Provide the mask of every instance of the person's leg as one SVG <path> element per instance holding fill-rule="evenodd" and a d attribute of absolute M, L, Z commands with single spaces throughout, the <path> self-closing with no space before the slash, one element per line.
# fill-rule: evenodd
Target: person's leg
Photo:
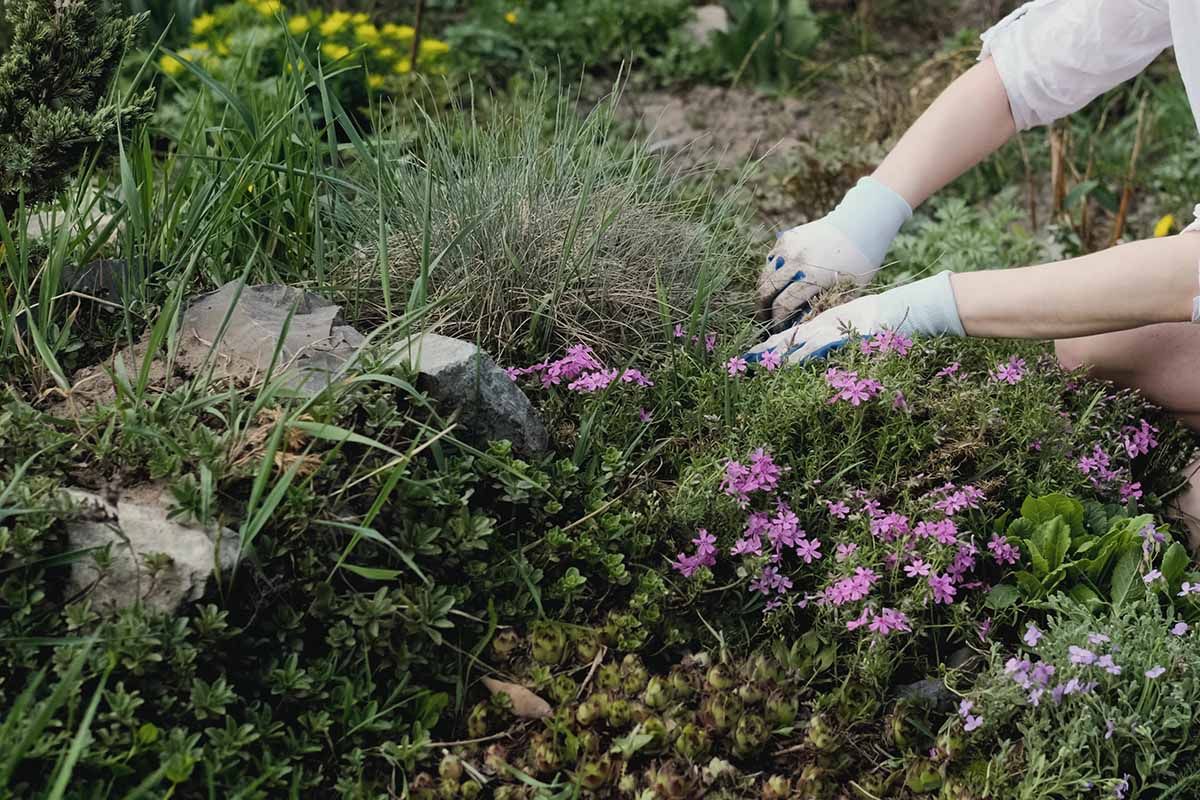
<path fill-rule="evenodd" d="M 1066 369 L 1086 366 L 1090 374 L 1124 387 L 1137 388 L 1147 399 L 1176 416 L 1193 430 L 1200 431 L 1200 370 L 1195 368 L 1200 361 L 1200 325 L 1191 323 L 1171 323 L 1108 334 L 1056 341 L 1057 356 Z M 1191 550 L 1200 552 L 1200 460 L 1189 466 L 1190 486 L 1173 501 L 1172 506 L 1188 529 Z"/>

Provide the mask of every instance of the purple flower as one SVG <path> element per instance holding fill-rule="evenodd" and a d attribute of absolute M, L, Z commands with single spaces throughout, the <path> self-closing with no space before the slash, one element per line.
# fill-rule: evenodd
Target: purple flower
<path fill-rule="evenodd" d="M 1189 632 L 1189 627 L 1187 623 L 1182 621 L 1177 623 L 1171 628 L 1170 633 L 1175 636 L 1182 636 Z"/>
<path fill-rule="evenodd" d="M 737 375 L 745 373 L 747 369 L 747 362 L 739 356 L 734 356 L 727 362 L 726 367 L 729 375 L 736 377 Z"/>
<path fill-rule="evenodd" d="M 655 384 L 639 370 L 635 369 L 626 369 L 621 377 L 622 382 L 627 383 L 635 383 L 640 386 L 645 387 L 651 387 Z"/>
<path fill-rule="evenodd" d="M 583 375 L 570 383 L 567 389 L 584 393 L 591 393 L 605 389 L 618 378 L 619 373 L 617 369 L 607 370 L 600 369 Z"/>
<path fill-rule="evenodd" d="M 849 507 L 843 502 L 839 500 L 835 502 L 826 501 L 827 508 L 830 515 L 839 519 L 845 519 L 850 511 Z"/>
<path fill-rule="evenodd" d="M 705 529 L 701 528 L 694 539 L 695 553 L 690 556 L 679 552 L 676 561 L 670 562 L 672 567 L 685 578 L 690 578 L 701 567 L 711 567 L 716 565 L 716 550 L 715 545 L 716 539 Z"/>
<path fill-rule="evenodd" d="M 720 487 L 723 492 L 736 498 L 743 507 L 748 503 L 750 494 L 758 491 L 771 492 L 777 487 L 782 470 L 763 448 L 759 448 L 751 456 L 748 467 L 737 461 L 731 460 L 725 464 L 725 476 L 722 481 Z"/>
<path fill-rule="evenodd" d="M 1092 633 L 1087 636 L 1089 644 L 1096 645 L 1111 642 L 1110 637 L 1105 634 L 1099 633 Z"/>
<path fill-rule="evenodd" d="M 915 558 L 913 561 L 904 567 L 904 571 L 907 576 L 911 578 L 916 577 L 926 577 L 930 575 L 931 570 L 931 566 L 919 558 Z"/>
<path fill-rule="evenodd" d="M 1112 738 L 1115 728 L 1115 724 L 1113 720 L 1109 719 L 1106 722 L 1106 730 L 1104 738 L 1107 740 Z"/>
<path fill-rule="evenodd" d="M 852 556 L 856 551 L 859 545 L 852 543 L 845 543 L 837 545 L 835 553 L 835 559 L 839 562 L 844 561 Z"/>
<path fill-rule="evenodd" d="M 710 353 L 715 350 L 717 341 L 717 334 L 711 332 L 705 335 L 705 350 Z"/>
<path fill-rule="evenodd" d="M 782 362 L 782 358 L 778 353 L 773 350 L 768 350 L 762 354 L 760 361 L 761 365 L 770 373 L 781 366 Z"/>
<path fill-rule="evenodd" d="M 912 344 L 912 339 L 902 333 L 888 330 L 884 330 L 874 334 L 871 338 L 862 340 L 860 347 L 863 353 L 870 354 L 879 354 L 894 352 L 901 356 L 906 356 Z"/>
<path fill-rule="evenodd" d="M 903 392 L 899 390 L 895 392 L 893 400 L 892 407 L 895 410 L 906 412 L 910 411 L 910 409 L 906 398 Z"/>
<path fill-rule="evenodd" d="M 1181 585 L 1181 589 L 1177 596 L 1184 597 L 1193 594 L 1200 594 L 1200 584 L 1194 583 L 1184 582 Z"/>
<path fill-rule="evenodd" d="M 1143 495 L 1140 482 L 1126 482 L 1119 487 L 1119 492 L 1120 500 L 1126 503 L 1132 500 L 1141 499 Z"/>
<path fill-rule="evenodd" d="M 1056 670 L 1054 666 L 1045 662 L 1039 662 L 1033 666 L 1030 675 L 1031 681 L 1035 684 L 1044 687 L 1048 685 Z"/>
<path fill-rule="evenodd" d="M 682 338 L 686 335 L 682 323 L 676 323 L 674 327 L 674 337 L 677 339 Z"/>
<path fill-rule="evenodd" d="M 1150 679 L 1156 679 L 1165 673 L 1167 671 L 1164 667 L 1156 665 L 1150 669 L 1145 671 L 1145 676 Z"/>
<path fill-rule="evenodd" d="M 1158 433 L 1158 429 L 1141 419 L 1137 427 L 1129 426 L 1122 429 L 1123 443 L 1127 454 L 1131 459 L 1147 453 L 1159 444 L 1154 435 Z"/>
<path fill-rule="evenodd" d="M 1008 542 L 1007 538 L 999 534 L 993 534 L 988 547 L 997 563 L 1001 565 L 1014 564 L 1018 562 L 1020 557 L 1020 551 Z"/>
<path fill-rule="evenodd" d="M 999 382 L 1003 382 L 1013 385 L 1018 384 L 1025 377 L 1026 363 L 1023 359 L 1013 356 L 1006 362 L 1000 364 L 989 374 L 993 379 Z"/>
<path fill-rule="evenodd" d="M 1157 569 L 1152 569 L 1143 576 L 1143 581 L 1147 585 L 1162 577 L 1162 573 Z"/>
<path fill-rule="evenodd" d="M 1122 669 L 1119 665 L 1115 664 L 1111 655 L 1106 654 L 1099 656 L 1095 663 L 1096 666 L 1102 668 L 1111 675 L 1121 675 Z"/>
<path fill-rule="evenodd" d="M 927 579 L 928 584 L 932 590 L 935 603 L 949 604 L 953 602 L 955 595 L 957 591 L 952 579 L 949 575 L 939 575 L 935 573 L 930 575 Z"/>
<path fill-rule="evenodd" d="M 1073 645 L 1069 646 L 1069 657 L 1071 662 L 1075 664 L 1088 665 L 1095 663 L 1096 659 L 1096 654 L 1089 650 Z"/>
<path fill-rule="evenodd" d="M 958 712 L 964 723 L 964 731 L 970 732 L 980 727 L 983 723 L 983 719 L 981 715 L 973 715 L 970 713 L 973 709 L 973 704 L 970 700 L 964 699 L 960 704 Z"/>
<path fill-rule="evenodd" d="M 953 362 L 940 370 L 935 375 L 935 377 L 950 377 L 954 375 L 959 371 L 961 366 L 959 362 Z"/>
<path fill-rule="evenodd" d="M 643 407 L 639 409 L 638 416 L 639 420 L 644 424 L 650 424 L 653 420 L 653 415 L 649 410 Z"/>
<path fill-rule="evenodd" d="M 807 540 L 802 540 L 796 544 L 796 553 L 799 558 L 803 559 L 806 564 L 810 564 L 815 560 L 819 560 L 822 556 L 820 550 L 821 544 L 820 540 L 815 539 Z"/>
<path fill-rule="evenodd" d="M 829 368 L 825 374 L 825 380 L 830 387 L 835 390 L 829 402 L 834 403 L 840 400 L 848 401 L 852 406 L 858 406 L 876 396 L 882 391 L 883 387 L 879 382 L 872 379 L 860 379 L 857 372 L 849 372 L 834 368 Z"/>
<path fill-rule="evenodd" d="M 880 613 L 871 622 L 869 626 L 870 630 L 881 635 L 886 636 L 893 632 L 910 632 L 911 628 L 908 618 L 903 612 L 889 608 L 883 608 Z"/>
<path fill-rule="evenodd" d="M 1044 635 L 1034 623 L 1029 623 L 1023 637 L 1023 641 L 1030 647 L 1036 647 Z"/>

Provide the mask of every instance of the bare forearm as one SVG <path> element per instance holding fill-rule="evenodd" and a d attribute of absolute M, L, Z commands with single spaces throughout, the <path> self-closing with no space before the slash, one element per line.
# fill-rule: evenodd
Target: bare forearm
<path fill-rule="evenodd" d="M 974 66 L 951 84 L 909 129 L 872 175 L 905 198 L 912 208 L 916 208 L 933 194 L 988 156 L 1011 138 L 1016 130 L 1007 95 L 997 69 L 990 58 Z"/>
<path fill-rule="evenodd" d="M 1197 265 L 1200 258 L 1200 234 L 1190 234 L 1132 243 L 1068 261 L 1024 268 L 956 274 L 951 280 L 964 330 L 971 336 L 1010 338 L 1059 339 L 1125 330 L 1151 324 L 1191 320 L 1193 298 L 1200 293 Z"/>

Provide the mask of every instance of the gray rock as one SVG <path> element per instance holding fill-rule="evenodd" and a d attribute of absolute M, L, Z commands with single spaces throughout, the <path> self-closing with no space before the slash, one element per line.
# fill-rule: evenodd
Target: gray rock
<path fill-rule="evenodd" d="M 126 261 L 122 259 L 97 259 L 85 265 L 66 265 L 63 269 L 61 285 L 70 290 L 95 298 L 112 302 L 119 302 L 123 295 L 123 291 L 129 281 L 133 280 Z M 104 305 L 105 310 L 114 311 L 118 310 L 110 305 Z"/>
<path fill-rule="evenodd" d="M 897 692 L 898 697 L 932 708 L 951 706 L 955 701 L 956 697 L 945 685 L 943 681 L 931 677 L 914 683 L 898 687 Z"/>
<path fill-rule="evenodd" d="M 387 359 L 392 364 L 406 366 L 419 374 L 418 386 L 432 397 L 442 408 L 456 412 L 458 421 L 467 432 L 482 441 L 509 440 L 516 451 L 524 455 L 534 455 L 546 452 L 549 447 L 549 438 L 545 425 L 527 397 L 489 355 L 470 342 L 429 333 L 400 342 L 392 348 Z"/>
<path fill-rule="evenodd" d="M 727 11 L 722 4 L 711 4 L 698 7 L 694 10 L 692 18 L 683 29 L 697 44 L 705 44 L 714 33 L 723 33 L 729 30 L 730 23 Z"/>
<path fill-rule="evenodd" d="M 231 376 L 265 376 L 277 346 L 276 374 L 284 370 L 290 375 L 289 386 L 306 395 L 315 395 L 328 386 L 332 375 L 352 359 L 365 338 L 341 319 L 340 308 L 316 294 L 283 285 L 246 286 L 239 291 L 238 282 L 230 282 L 214 292 L 198 297 L 188 306 L 181 319 L 179 361 L 186 367 L 195 368 L 208 359 L 215 368 L 216 374 Z"/>
<path fill-rule="evenodd" d="M 157 485 L 131 490 L 119 498 L 115 507 L 100 496 L 81 490 L 68 490 L 68 495 L 79 508 L 79 516 L 67 525 L 69 548 L 73 550 L 110 546 L 111 564 L 102 572 L 92 557 L 85 557 L 72 563 L 68 586 L 69 597 L 86 593 L 96 610 L 108 614 L 142 603 L 145 607 L 167 613 L 174 613 L 183 603 L 200 599 L 211 576 L 219 568 L 222 575 L 229 575 L 236 567 L 238 559 L 238 538 L 236 532 L 226 528 L 203 529 L 168 518 L 170 497 Z M 146 558 L 161 553 L 162 568 L 150 570 Z"/>

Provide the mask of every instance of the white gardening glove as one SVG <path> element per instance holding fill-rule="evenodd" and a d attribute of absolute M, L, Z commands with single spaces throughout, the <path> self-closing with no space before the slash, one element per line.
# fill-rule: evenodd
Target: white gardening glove
<path fill-rule="evenodd" d="M 877 294 L 861 297 L 826 311 L 781 333 L 774 335 L 750 351 L 745 357 L 750 364 L 760 362 L 764 353 L 772 350 L 787 364 L 823 357 L 855 337 L 867 336 L 887 330 L 908 334 L 927 335 L 947 334 L 961 337 L 965 335 L 950 280 L 951 272 L 946 272 Z"/>
<path fill-rule="evenodd" d="M 866 285 L 882 264 L 888 248 L 902 225 L 912 216 L 912 210 L 901 196 L 879 181 L 868 177 L 859 181 L 832 213 L 818 220 L 786 231 L 779 236 L 775 246 L 770 252 L 759 279 L 758 294 L 760 320 L 778 327 L 790 320 L 809 303 L 816 294 L 847 278 L 859 285 Z"/>

